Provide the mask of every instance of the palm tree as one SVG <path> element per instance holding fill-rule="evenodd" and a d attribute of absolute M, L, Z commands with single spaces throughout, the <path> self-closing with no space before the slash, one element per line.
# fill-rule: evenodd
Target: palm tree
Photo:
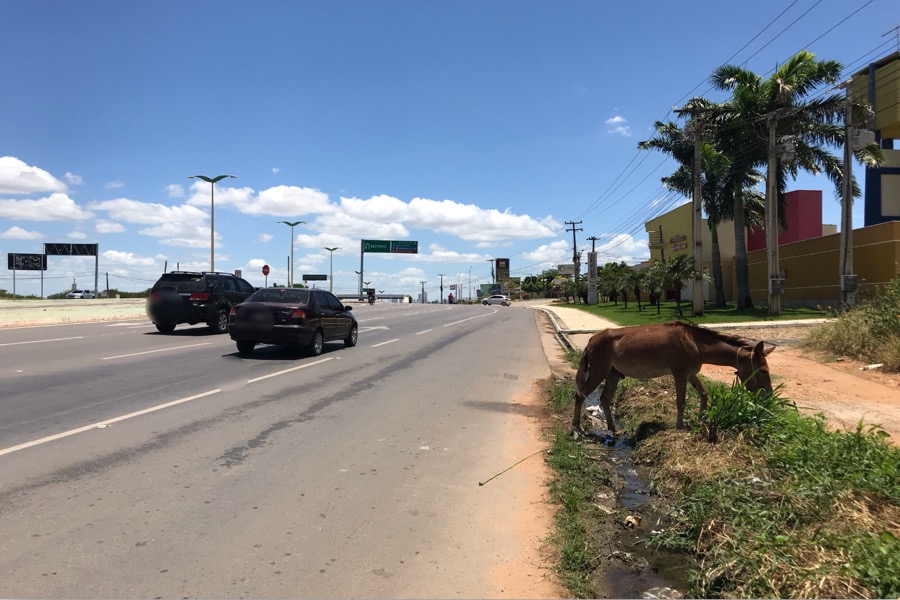
<path fill-rule="evenodd" d="M 776 140 L 792 140 L 796 159 L 786 164 L 779 164 L 776 169 L 778 205 L 783 205 L 788 174 L 794 177 L 802 170 L 815 174 L 824 173 L 834 183 L 839 195 L 843 169 L 842 161 L 828 151 L 829 147 L 841 147 L 846 139 L 842 122 L 844 96 L 836 92 L 813 95 L 822 85 L 833 84 L 839 80 L 842 67 L 837 61 L 817 61 L 814 54 L 804 50 L 797 53 L 766 79 L 736 65 L 725 65 L 715 70 L 710 79 L 715 88 L 731 92 L 732 96 L 721 108 L 716 116 L 720 148 L 727 154 L 732 163 L 736 256 L 737 308 L 751 308 L 753 304 L 749 289 L 743 200 L 740 174 L 767 165 L 770 134 L 770 125 L 774 125 Z M 869 164 L 877 164 L 879 151 L 871 146 L 857 153 L 858 159 Z"/>
<path fill-rule="evenodd" d="M 731 162 L 727 156 L 716 148 L 715 129 L 705 128 L 704 139 L 701 143 L 701 156 L 702 202 L 711 236 L 712 269 L 715 292 L 715 306 L 725 307 L 724 286 L 717 229 L 720 222 L 733 220 L 734 208 Z M 693 175 L 694 143 L 692 134 L 672 122 L 664 123 L 658 121 L 654 124 L 658 135 L 637 145 L 641 149 L 657 149 L 670 155 L 681 165 L 672 175 L 662 178 L 663 185 L 689 198 L 693 193 Z M 744 196 L 745 204 L 753 212 L 760 213 L 762 209 L 762 196 L 752 190 L 763 178 L 756 170 L 742 173 L 740 189 Z M 692 98 L 685 106 L 684 110 L 691 113 L 701 122 L 705 121 L 704 116 L 720 114 L 723 108 L 702 98 Z M 751 219 L 761 222 L 761 217 Z"/>

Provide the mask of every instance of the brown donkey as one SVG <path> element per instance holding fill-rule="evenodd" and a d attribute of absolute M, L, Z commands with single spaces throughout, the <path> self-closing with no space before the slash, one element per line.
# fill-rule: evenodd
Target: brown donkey
<path fill-rule="evenodd" d="M 650 379 L 670 374 L 674 377 L 676 392 L 677 428 L 682 428 L 687 382 L 691 383 L 700 396 L 700 409 L 706 410 L 708 395 L 697 376 L 703 364 L 734 366 L 741 381 L 751 392 L 761 389 L 771 394 L 772 388 L 766 357 L 775 347 L 765 348 L 762 340 L 752 348 L 746 340 L 709 329 L 680 322 L 646 325 L 607 329 L 592 336 L 585 349 L 575 379 L 576 390 L 573 430 L 576 434 L 581 432 L 580 420 L 584 399 L 594 391 L 604 379 L 605 383 L 600 399 L 608 429 L 616 436 L 611 407 L 611 403 L 619 381 L 625 376 L 640 379 Z"/>

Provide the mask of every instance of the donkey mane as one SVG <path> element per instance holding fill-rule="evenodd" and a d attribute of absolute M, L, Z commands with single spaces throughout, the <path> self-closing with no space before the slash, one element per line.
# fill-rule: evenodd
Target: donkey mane
<path fill-rule="evenodd" d="M 743 347 L 748 347 L 753 345 L 748 339 L 738 336 L 703 327 L 695 324 L 679 321 L 675 321 L 668 324 L 683 328 L 693 337 L 698 337 L 722 341 L 734 346 Z"/>

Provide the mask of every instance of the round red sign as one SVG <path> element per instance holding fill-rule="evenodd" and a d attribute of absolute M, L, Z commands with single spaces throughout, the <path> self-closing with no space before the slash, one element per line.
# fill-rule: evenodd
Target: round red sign
<path fill-rule="evenodd" d="M 264 265 L 262 268 L 262 273 L 267 276 L 268 275 L 270 271 L 270 267 L 268 265 Z"/>

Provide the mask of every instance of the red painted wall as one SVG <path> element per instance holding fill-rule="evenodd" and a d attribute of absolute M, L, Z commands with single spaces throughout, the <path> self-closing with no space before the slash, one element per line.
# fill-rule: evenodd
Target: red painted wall
<path fill-rule="evenodd" d="M 796 190 L 786 193 L 786 218 L 788 229 L 780 231 L 779 240 L 779 245 L 790 243 L 822 236 L 822 190 Z M 750 231 L 747 238 L 747 250 L 751 251 L 766 248 L 766 238 L 765 227 L 759 229 Z"/>

